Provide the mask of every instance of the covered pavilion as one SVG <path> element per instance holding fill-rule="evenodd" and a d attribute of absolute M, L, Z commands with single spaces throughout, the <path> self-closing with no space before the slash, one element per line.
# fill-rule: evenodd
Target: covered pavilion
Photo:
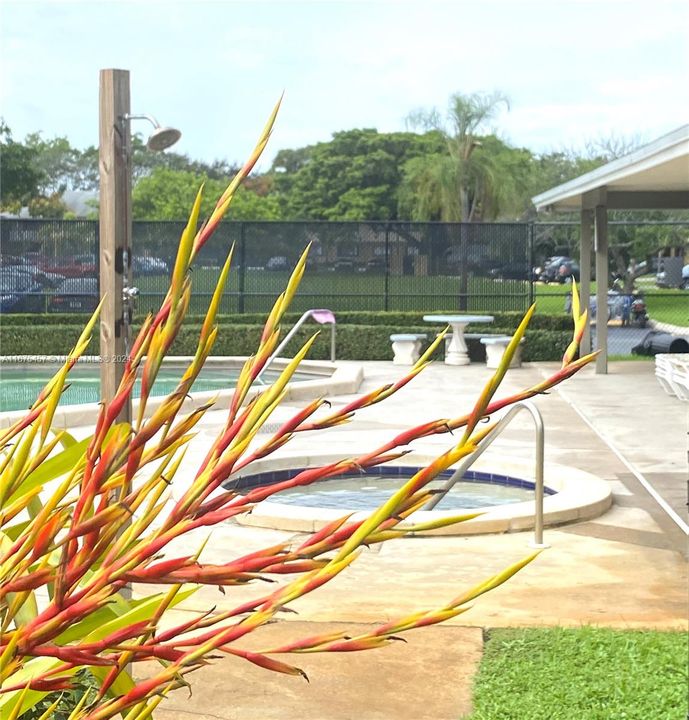
<path fill-rule="evenodd" d="M 580 212 L 581 222 L 580 264 L 581 274 L 580 290 L 583 307 L 589 307 L 592 247 L 595 254 L 596 278 L 608 278 L 608 210 L 658 210 L 689 209 L 689 123 L 647 144 L 633 152 L 531 198 L 538 211 Z M 596 373 L 607 374 L 607 324 L 599 322 L 596 329 L 596 349 L 600 351 L 596 364 Z M 607 282 L 598 282 L 596 288 L 596 308 L 607 308 Z M 591 346 L 589 326 L 586 331 L 582 344 L 582 351 L 589 352 Z"/>

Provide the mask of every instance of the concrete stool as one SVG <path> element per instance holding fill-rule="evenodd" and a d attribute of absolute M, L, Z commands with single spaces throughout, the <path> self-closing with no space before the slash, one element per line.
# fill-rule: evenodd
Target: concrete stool
<path fill-rule="evenodd" d="M 486 367 L 490 369 L 497 369 L 502 360 L 504 352 L 512 338 L 509 336 L 494 336 L 480 338 L 480 342 L 485 345 L 486 353 Z M 521 358 L 523 337 L 516 349 L 509 367 L 512 368 L 517 368 L 521 367 Z"/>
<path fill-rule="evenodd" d="M 392 334 L 390 338 L 394 355 L 393 359 L 393 363 L 399 365 L 413 365 L 419 360 L 422 342 L 426 339 L 426 334 Z"/>

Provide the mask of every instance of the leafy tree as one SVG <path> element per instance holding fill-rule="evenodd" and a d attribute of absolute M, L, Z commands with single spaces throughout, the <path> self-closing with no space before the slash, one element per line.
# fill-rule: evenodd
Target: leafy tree
<path fill-rule="evenodd" d="M 77 190 L 98 191 L 99 187 L 99 152 L 97 147 L 90 146 L 85 149 L 77 152 L 72 170 L 72 175 L 70 181 L 70 189 Z"/>
<path fill-rule="evenodd" d="M 214 202 L 211 198 L 220 196 L 226 185 L 226 181 L 217 180 L 185 170 L 176 170 L 158 167 L 137 182 L 132 193 L 132 210 L 134 219 L 157 220 L 183 220 L 188 214 L 201 183 L 205 183 L 205 197 L 201 209 L 201 217 L 208 217 L 214 208 Z M 280 218 L 279 205 L 275 196 L 261 196 L 249 189 L 243 188 L 238 191 L 233 203 L 229 219 L 240 220 L 275 220 Z"/>
<path fill-rule="evenodd" d="M 191 159 L 186 155 L 172 151 L 156 152 L 149 150 L 146 146 L 145 140 L 140 134 L 133 134 L 132 139 L 132 175 L 134 183 L 161 168 L 176 171 L 185 171 L 204 176 L 213 180 L 224 180 L 236 173 L 238 169 L 235 165 L 223 160 L 217 160 L 210 164 Z"/>
<path fill-rule="evenodd" d="M 432 154 L 408 163 L 405 168 L 404 181 L 406 186 L 401 196 L 406 210 L 416 219 L 433 219 L 454 222 L 465 222 L 497 218 L 505 201 L 504 190 L 505 172 L 495 150 L 503 151 L 508 147 L 495 137 L 484 147 L 480 133 L 495 116 L 501 105 L 507 105 L 507 99 L 500 94 L 477 94 L 465 95 L 457 93 L 451 96 L 447 113 L 444 118 L 437 109 L 414 111 L 408 118 L 409 126 L 437 133 L 445 146 Z"/>
<path fill-rule="evenodd" d="M 438 136 L 421 136 L 410 133 L 379 133 L 374 129 L 357 129 L 335 133 L 332 140 L 296 150 L 284 150 L 277 154 L 273 166 L 276 190 L 282 203 L 284 217 L 288 219 L 347 220 L 398 220 L 398 191 L 405 162 L 411 158 L 432 152 L 440 146 Z"/>
<path fill-rule="evenodd" d="M 68 210 L 57 192 L 48 197 L 42 196 L 31 198 L 28 203 L 29 213 L 32 218 L 59 219 L 64 219 Z"/>
<path fill-rule="evenodd" d="M 10 128 L 2 121 L 0 121 L 0 184 L 1 202 L 3 207 L 25 203 L 32 197 L 39 195 L 39 188 L 44 179 L 44 174 L 37 161 L 37 153 L 35 149 L 13 140 Z"/>
<path fill-rule="evenodd" d="M 554 152 L 535 155 L 532 160 L 529 192 L 533 196 L 557 186 L 594 169 L 606 161 L 600 156 L 590 157 L 579 155 L 572 151 L 562 150 Z"/>
<path fill-rule="evenodd" d="M 62 193 L 68 189 L 76 189 L 74 179 L 80 152 L 71 146 L 67 138 L 63 136 L 47 140 L 43 139 L 39 131 L 26 136 L 25 141 L 26 146 L 35 152 L 35 164 L 40 170 L 42 174 L 42 179 L 38 189 L 40 194 L 45 197 Z"/>

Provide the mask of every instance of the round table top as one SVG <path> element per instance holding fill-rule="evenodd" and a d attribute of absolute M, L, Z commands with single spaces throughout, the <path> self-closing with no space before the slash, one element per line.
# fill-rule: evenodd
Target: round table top
<path fill-rule="evenodd" d="M 488 323 L 493 322 L 495 316 L 479 315 L 473 315 L 448 314 L 444 315 L 424 315 L 423 320 L 428 322 L 459 323 Z"/>

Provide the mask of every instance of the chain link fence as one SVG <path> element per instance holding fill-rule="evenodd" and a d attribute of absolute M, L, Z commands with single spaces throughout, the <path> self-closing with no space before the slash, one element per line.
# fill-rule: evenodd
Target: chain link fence
<path fill-rule="evenodd" d="M 227 254 L 234 247 L 232 270 L 221 304 L 220 313 L 268 312 L 305 247 L 310 246 L 306 273 L 293 304 L 294 311 L 326 306 L 334 311 L 524 311 L 535 298 L 542 313 L 562 313 L 568 308 L 568 275 L 579 276 L 579 223 L 477 223 L 473 224 L 354 222 L 225 222 L 197 255 L 192 276 L 194 291 L 190 313 L 204 313 Z M 0 313 L 92 312 L 98 301 L 98 223 L 94 221 L 3 219 L 0 223 Z M 609 226 L 610 273 L 625 271 L 631 261 L 648 263 L 634 288 L 642 292 L 649 320 L 673 327 L 689 327 L 689 290 L 680 289 L 689 233 L 689 222 L 611 222 Z M 139 314 L 157 309 L 166 293 L 183 222 L 133 222 L 131 275 L 140 292 L 137 304 Z M 607 310 L 610 355 L 628 355 L 648 330 L 648 323 L 631 313 L 632 296 L 612 287 Z M 643 238 L 666 249 L 667 257 L 630 258 L 631 248 Z"/>
<path fill-rule="evenodd" d="M 230 248 L 234 247 L 232 270 L 220 311 L 224 313 L 268 312 L 303 250 L 310 245 L 306 273 L 292 307 L 296 311 L 323 306 L 335 311 L 474 310 L 526 310 L 530 300 L 530 225 L 518 224 L 364 223 L 296 222 L 224 222 L 199 253 L 193 265 L 193 312 L 204 312 Z M 9 290 L 15 291 L 16 303 L 3 305 L 2 312 L 56 312 L 90 310 L 98 295 L 98 223 L 79 221 L 4 220 L 2 224 L 2 264 Z M 158 308 L 166 292 L 179 238 L 184 226 L 182 222 L 134 222 L 132 238 L 132 283 L 139 288 L 138 311 L 145 312 Z M 25 280 L 23 284 L 9 278 L 12 274 Z M 33 272 L 33 283 L 26 277 Z"/>

